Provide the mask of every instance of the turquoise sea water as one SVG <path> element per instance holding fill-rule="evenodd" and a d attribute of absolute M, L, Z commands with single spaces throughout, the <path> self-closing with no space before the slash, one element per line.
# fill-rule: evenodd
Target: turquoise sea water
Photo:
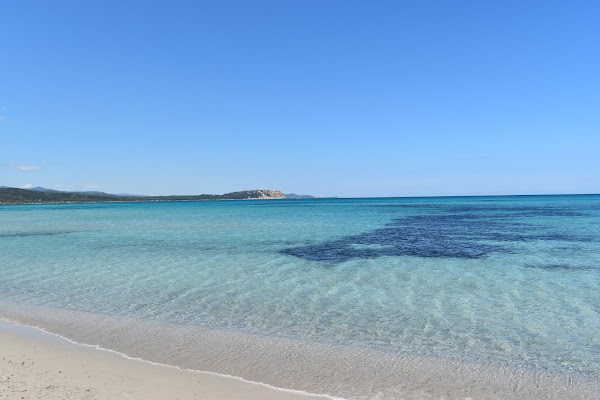
<path fill-rule="evenodd" d="M 187 326 L 196 326 L 317 343 L 369 347 L 384 352 L 440 357 L 451 360 L 600 377 L 600 196 L 550 196 L 243 201 L 116 203 L 0 206 L 0 300 L 7 303 L 84 311 Z"/>

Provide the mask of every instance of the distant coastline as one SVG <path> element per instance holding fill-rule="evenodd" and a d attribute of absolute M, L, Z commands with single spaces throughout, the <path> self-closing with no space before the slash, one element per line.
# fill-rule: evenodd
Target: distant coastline
<path fill-rule="evenodd" d="M 219 195 L 210 194 L 188 195 L 151 196 L 139 195 L 121 195 L 98 192 L 69 192 L 43 188 L 39 187 L 30 189 L 15 188 L 7 187 L 0 187 L 0 204 L 4 205 L 15 204 L 53 204 L 76 203 L 99 202 L 139 202 L 162 201 L 239 200 L 264 200 L 287 199 L 303 199 L 314 198 L 314 196 L 293 194 L 287 195 L 279 190 L 265 189 L 257 189 L 232 192 Z"/>
<path fill-rule="evenodd" d="M 221 195 L 211 194 L 187 195 L 167 195 L 157 196 L 138 194 L 114 194 L 96 191 L 62 191 L 40 187 L 28 188 L 16 188 L 4 186 L 0 186 L 0 205 L 28 205 L 94 203 L 158 202 L 189 201 L 259 200 L 298 200 L 321 199 L 359 199 L 364 197 L 322 197 L 310 195 L 301 195 L 293 193 L 284 193 L 280 190 L 266 189 L 259 189 L 245 190 L 227 193 Z M 368 198 L 384 198 L 395 199 L 402 198 L 411 199 L 462 198 L 497 198 L 516 197 L 521 198 L 525 197 L 556 196 L 600 196 L 599 193 L 542 193 L 538 194 L 498 194 L 419 196 L 396 196 L 374 197 Z"/>

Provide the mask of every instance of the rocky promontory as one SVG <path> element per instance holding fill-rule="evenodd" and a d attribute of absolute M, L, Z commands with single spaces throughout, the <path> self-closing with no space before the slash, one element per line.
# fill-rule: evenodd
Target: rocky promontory
<path fill-rule="evenodd" d="M 285 195 L 281 191 L 277 190 L 265 189 L 259 190 L 247 190 L 223 194 L 222 196 L 226 199 L 281 199 L 285 198 Z"/>

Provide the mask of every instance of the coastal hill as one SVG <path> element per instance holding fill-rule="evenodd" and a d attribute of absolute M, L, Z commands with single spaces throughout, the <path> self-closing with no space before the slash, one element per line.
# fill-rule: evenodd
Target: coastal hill
<path fill-rule="evenodd" d="M 277 190 L 246 190 L 242 191 L 229 193 L 222 195 L 227 199 L 282 199 L 286 197 L 281 191 Z"/>
<path fill-rule="evenodd" d="M 283 199 L 287 197 L 279 190 L 247 190 L 228 193 L 220 195 L 205 194 L 195 195 L 148 196 L 136 195 L 118 195 L 101 192 L 68 192 L 38 187 L 30 189 L 25 189 L 6 187 L 0 187 L 0 204 L 24 204 L 47 203 L 84 202 L 130 201 L 174 201 L 207 200 L 240 200 L 263 199 Z"/>

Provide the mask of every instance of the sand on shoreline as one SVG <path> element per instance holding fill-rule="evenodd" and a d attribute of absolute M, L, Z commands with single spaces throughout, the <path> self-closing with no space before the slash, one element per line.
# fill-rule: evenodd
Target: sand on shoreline
<path fill-rule="evenodd" d="M 2 325 L 8 323 L 11 329 L 26 329 L 12 336 L 0 336 L 0 357 L 5 357 L 14 342 L 33 339 L 42 344 L 58 339 L 69 344 L 66 348 L 84 350 L 93 354 L 109 354 L 125 370 L 124 374 L 106 375 L 107 368 L 114 372 L 113 363 L 95 365 L 103 380 L 119 381 L 120 393 L 99 383 L 93 398 L 102 399 L 128 398 L 171 399 L 178 398 L 225 399 L 291 399 L 332 398 L 328 396 L 302 396 L 301 393 L 325 393 L 347 399 L 486 399 L 557 399 L 600 399 L 600 381 L 597 376 L 558 374 L 550 371 L 517 369 L 510 367 L 433 357 L 392 354 L 368 348 L 303 342 L 287 338 L 258 336 L 229 330 L 218 330 L 105 314 L 4 302 L 0 302 L 0 333 L 7 334 Z M 55 361 L 50 356 L 43 369 L 36 371 L 41 378 L 52 372 L 58 383 L 65 375 L 56 375 Z M 29 377 L 28 389 L 42 387 L 34 373 Z M 69 357 L 61 346 L 54 355 L 60 362 Z M 68 390 L 61 388 L 63 395 L 42 395 L 49 399 L 68 398 Z M 66 382 L 86 383 L 88 375 L 79 376 Z M 133 360 L 125 357 L 140 357 L 151 362 L 136 361 L 135 367 L 130 367 Z M 219 387 L 237 387 L 232 394 L 220 391 Z M 5 367 L 16 368 L 3 359 L 0 378 Z M 152 390 L 150 398 L 143 392 L 131 392 L 135 390 Z M 294 388 L 305 392 L 284 391 L 277 388 Z M 173 387 L 186 389 L 181 396 Z M 269 390 L 263 395 L 255 386 Z M 186 371 L 163 365 L 178 365 Z M 25 361 L 24 353 L 20 353 L 20 362 Z M 19 393 L 8 398 L 21 399 Z M 148 386 L 147 382 L 155 383 L 160 387 Z M 86 398 L 84 393 L 72 398 Z M 148 366 L 159 367 L 160 373 L 156 371 Z M 99 345 L 103 351 L 87 344 Z M 6 394 L 0 388 L 0 399 Z M 71 340 L 87 345 L 74 345 Z M 35 395 L 23 398 L 41 398 Z"/>
<path fill-rule="evenodd" d="M 190 371 L 128 358 L 118 353 L 100 350 L 90 346 L 76 344 L 60 337 L 32 328 L 0 321 L 0 399 L 137 399 L 159 400 L 168 399 L 192 399 L 221 400 L 225 399 L 288 400 L 314 400 L 327 398 L 326 396 L 308 395 L 274 388 L 229 377 L 204 372 Z"/>

